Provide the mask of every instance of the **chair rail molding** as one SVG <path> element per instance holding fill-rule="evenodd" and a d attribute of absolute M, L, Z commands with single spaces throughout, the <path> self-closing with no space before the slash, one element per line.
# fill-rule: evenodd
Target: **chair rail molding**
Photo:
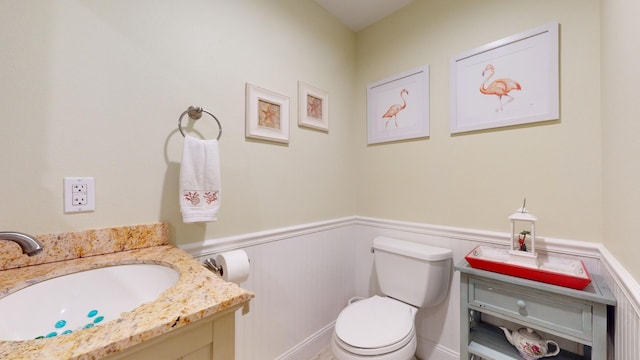
<path fill-rule="evenodd" d="M 348 226 L 354 224 L 355 217 L 345 217 L 336 219 L 286 227 L 267 230 L 263 231 L 205 240 L 200 242 L 181 245 L 179 247 L 194 257 L 200 257 L 242 248 L 291 238 Z"/>

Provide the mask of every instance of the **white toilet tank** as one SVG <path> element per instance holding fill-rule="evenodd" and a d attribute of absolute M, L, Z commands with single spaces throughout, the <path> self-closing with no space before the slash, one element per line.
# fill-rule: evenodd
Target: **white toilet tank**
<path fill-rule="evenodd" d="M 421 308 L 437 305 L 445 299 L 449 289 L 452 270 L 452 250 L 419 243 L 395 239 L 383 236 L 374 238 L 373 244 L 375 268 L 381 292 L 388 296 Z"/>

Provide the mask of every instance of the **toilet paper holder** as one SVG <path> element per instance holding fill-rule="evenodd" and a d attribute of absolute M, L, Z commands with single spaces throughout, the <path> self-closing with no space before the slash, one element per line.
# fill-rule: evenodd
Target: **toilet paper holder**
<path fill-rule="evenodd" d="M 217 265 L 217 264 L 214 258 L 208 258 L 203 261 L 203 265 L 208 269 L 213 272 L 217 273 L 218 275 L 223 276 L 225 271 L 223 267 L 221 265 Z M 250 262 L 250 259 L 247 260 Z"/>
<path fill-rule="evenodd" d="M 224 270 L 222 266 L 218 266 L 216 263 L 215 259 L 212 258 L 208 258 L 203 261 L 204 266 L 211 271 L 216 273 L 221 276 L 224 274 Z"/>

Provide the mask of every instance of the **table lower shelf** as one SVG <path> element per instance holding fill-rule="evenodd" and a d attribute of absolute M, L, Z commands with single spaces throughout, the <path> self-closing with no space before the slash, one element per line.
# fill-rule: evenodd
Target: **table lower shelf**
<path fill-rule="evenodd" d="M 470 334 L 470 342 L 468 348 L 469 353 L 480 357 L 485 360 L 518 360 L 522 359 L 515 347 L 507 341 L 503 332 L 500 328 L 484 323 L 472 327 Z M 587 360 L 591 358 L 562 350 L 557 356 L 551 357 L 548 359 L 561 360 Z"/>

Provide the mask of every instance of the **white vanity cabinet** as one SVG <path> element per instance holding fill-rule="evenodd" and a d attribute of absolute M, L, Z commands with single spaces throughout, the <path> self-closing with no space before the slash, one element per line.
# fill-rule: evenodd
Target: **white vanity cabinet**
<path fill-rule="evenodd" d="M 595 279 L 583 290 L 577 290 L 473 268 L 464 260 L 456 268 L 460 273 L 460 297 L 461 319 L 460 359 L 514 360 L 521 359 L 516 349 L 507 341 L 503 332 L 497 327 L 483 321 L 483 314 L 515 324 L 511 331 L 525 326 L 548 334 L 547 339 L 565 339 L 582 346 L 581 355 L 564 349 L 556 356 L 549 359 L 580 359 L 607 360 L 607 306 L 615 306 L 616 302 L 610 291 Z"/>

